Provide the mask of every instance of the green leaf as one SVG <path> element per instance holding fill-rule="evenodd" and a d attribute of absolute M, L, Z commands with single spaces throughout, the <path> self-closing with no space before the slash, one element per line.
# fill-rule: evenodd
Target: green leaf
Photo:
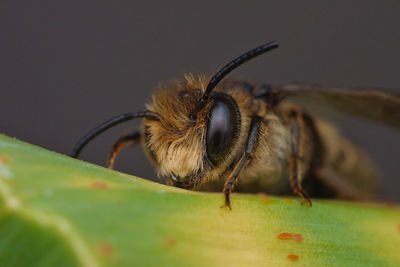
<path fill-rule="evenodd" d="M 312 208 L 299 204 L 302 200 L 250 195 L 233 195 L 232 200 L 233 211 L 219 208 L 223 202 L 222 194 L 192 192 L 162 185 L 113 171 L 46 150 L 5 136 L 0 136 L 0 266 L 223 266 L 390 266 L 400 266 L 400 209 L 396 206 L 320 200 L 314 199 Z M 281 233 L 301 234 L 302 240 L 283 240 L 277 237 Z M 289 259 L 288 254 L 296 254 L 299 259 Z"/>

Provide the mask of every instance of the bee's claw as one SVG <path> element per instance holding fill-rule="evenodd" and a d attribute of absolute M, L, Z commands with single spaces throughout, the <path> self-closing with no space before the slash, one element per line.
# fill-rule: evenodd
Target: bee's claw
<path fill-rule="evenodd" d="M 301 204 L 302 205 L 306 203 L 309 205 L 310 208 L 312 206 L 312 202 L 311 199 L 307 198 L 304 198 Z"/>
<path fill-rule="evenodd" d="M 225 205 L 220 206 L 220 208 L 225 208 L 226 207 L 230 209 L 228 210 L 232 210 L 231 205 L 228 203 L 223 204 Z"/>

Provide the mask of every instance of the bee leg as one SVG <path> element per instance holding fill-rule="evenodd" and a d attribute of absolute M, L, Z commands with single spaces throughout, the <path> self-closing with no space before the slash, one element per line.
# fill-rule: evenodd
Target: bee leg
<path fill-rule="evenodd" d="M 301 183 L 299 165 L 299 151 L 300 137 L 301 139 L 300 132 L 300 119 L 297 111 L 293 111 L 291 115 L 293 120 L 291 127 L 291 141 L 290 164 L 290 180 L 291 188 L 293 189 L 294 193 L 298 195 L 303 198 L 302 204 L 306 203 L 310 206 L 312 206 L 311 200 L 308 196 L 305 190 L 302 188 Z"/>
<path fill-rule="evenodd" d="M 248 138 L 245 151 L 243 155 L 240 159 L 235 165 L 233 169 L 225 182 L 223 191 L 225 195 L 225 203 L 222 207 L 227 207 L 231 210 L 230 198 L 230 194 L 237 179 L 239 174 L 242 169 L 249 161 L 253 157 L 253 153 L 257 145 L 258 141 L 260 126 L 263 120 L 261 117 L 257 116 L 252 119 L 250 127 Z"/>
<path fill-rule="evenodd" d="M 110 153 L 106 164 L 108 169 L 113 169 L 115 160 L 119 152 L 125 147 L 130 145 L 134 145 L 140 142 L 140 130 L 136 130 L 129 134 L 125 135 L 118 139 L 116 143 L 114 144 Z"/>

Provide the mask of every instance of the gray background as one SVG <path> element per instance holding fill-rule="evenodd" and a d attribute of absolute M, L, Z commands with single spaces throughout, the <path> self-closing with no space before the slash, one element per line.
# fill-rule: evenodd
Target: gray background
<path fill-rule="evenodd" d="M 399 66 L 400 62 L 400 4 L 399 0 L 387 1 L 246 1 L 203 1 L 196 3 L 189 1 L 172 1 L 155 3 L 130 1 L 4 1 L 0 1 L 0 132 L 61 153 L 69 153 L 77 140 L 90 129 L 106 119 L 123 112 L 142 110 L 158 82 L 180 77 L 187 72 L 198 72 L 212 74 L 235 56 L 267 41 L 278 40 L 282 46 L 268 55 L 258 58 L 236 70 L 232 75 L 250 80 L 277 84 L 298 81 L 340 86 L 368 86 L 400 88 Z M 381 192 L 384 198 L 400 200 L 399 161 L 400 140 L 398 132 L 363 120 L 332 115 L 346 134 L 365 147 L 382 170 L 383 178 Z M 104 134 L 89 145 L 82 155 L 84 160 L 103 165 L 110 147 L 123 131 L 139 121 L 122 125 Z M 115 165 L 118 170 L 147 178 L 155 178 L 153 169 L 144 157 L 140 148 L 124 150 Z"/>

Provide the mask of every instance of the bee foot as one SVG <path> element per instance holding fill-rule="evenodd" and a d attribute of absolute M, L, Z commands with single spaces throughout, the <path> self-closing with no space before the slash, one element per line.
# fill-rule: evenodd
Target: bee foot
<path fill-rule="evenodd" d="M 307 198 L 303 200 L 301 204 L 302 205 L 307 203 L 309 206 L 310 208 L 312 205 L 311 199 Z"/>
<path fill-rule="evenodd" d="M 219 207 L 221 208 L 225 208 L 226 207 L 230 209 L 228 210 L 232 210 L 232 209 L 230 204 L 225 204 Z"/>

